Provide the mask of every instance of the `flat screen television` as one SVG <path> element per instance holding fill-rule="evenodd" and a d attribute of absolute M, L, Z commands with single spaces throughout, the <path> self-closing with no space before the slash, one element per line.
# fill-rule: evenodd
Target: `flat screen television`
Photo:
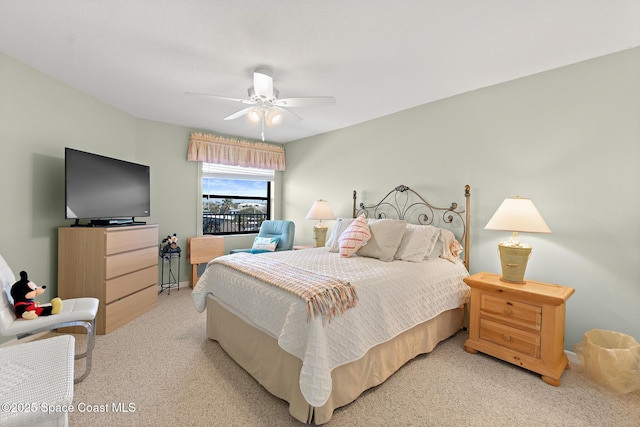
<path fill-rule="evenodd" d="M 147 166 L 74 149 L 66 147 L 65 152 L 65 219 L 75 219 L 78 226 L 81 219 L 90 220 L 90 225 L 122 225 L 136 223 L 135 217 L 150 217 L 150 168 Z"/>

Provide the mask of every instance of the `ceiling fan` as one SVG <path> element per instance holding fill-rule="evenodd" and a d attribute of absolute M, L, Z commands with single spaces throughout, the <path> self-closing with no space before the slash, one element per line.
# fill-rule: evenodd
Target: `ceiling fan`
<path fill-rule="evenodd" d="M 319 96 L 288 98 L 279 99 L 279 92 L 273 85 L 273 71 L 266 67 L 259 67 L 254 70 L 253 77 L 253 85 L 248 90 L 248 99 L 244 99 L 200 93 L 186 92 L 190 95 L 200 95 L 245 104 L 249 106 L 227 116 L 222 120 L 232 120 L 246 115 L 248 120 L 255 124 L 260 123 L 262 128 L 262 140 L 264 141 L 264 131 L 265 125 L 271 127 L 280 124 L 285 117 L 291 120 L 300 121 L 301 117 L 289 110 L 289 108 L 325 106 L 334 105 L 336 101 L 334 97 L 328 96 Z"/>

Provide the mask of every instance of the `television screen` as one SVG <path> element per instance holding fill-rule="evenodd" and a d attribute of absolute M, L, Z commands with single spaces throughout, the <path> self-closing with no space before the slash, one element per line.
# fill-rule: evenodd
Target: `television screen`
<path fill-rule="evenodd" d="M 65 200 L 66 210 L 65 219 L 106 219 L 144 217 L 150 216 L 150 167 L 69 148 L 65 148 Z"/>

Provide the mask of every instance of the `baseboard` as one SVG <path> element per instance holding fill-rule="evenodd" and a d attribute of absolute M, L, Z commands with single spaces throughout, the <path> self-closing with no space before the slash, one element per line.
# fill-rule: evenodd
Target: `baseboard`
<path fill-rule="evenodd" d="M 574 352 L 569 351 L 565 350 L 565 353 L 568 359 L 570 365 L 573 365 L 578 367 L 582 366 L 582 362 Z"/>
<path fill-rule="evenodd" d="M 0 348 L 16 344 L 17 343 L 17 339 L 15 338 L 11 339 L 7 339 L 9 340 L 3 342 L 0 344 Z"/>
<path fill-rule="evenodd" d="M 181 281 L 179 282 L 178 283 L 178 289 L 186 288 L 190 288 L 190 282 L 188 281 Z M 165 287 L 164 290 L 169 290 L 169 289 L 165 283 Z M 172 289 L 176 289 L 175 285 L 170 288 Z M 160 291 L 160 285 L 158 285 L 159 293 Z"/>

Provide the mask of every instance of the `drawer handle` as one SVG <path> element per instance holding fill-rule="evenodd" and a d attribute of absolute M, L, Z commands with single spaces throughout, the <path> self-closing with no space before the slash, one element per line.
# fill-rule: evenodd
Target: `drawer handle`
<path fill-rule="evenodd" d="M 505 308 L 504 311 L 505 314 L 508 315 L 512 315 L 513 313 L 511 309 L 507 308 Z"/>
<path fill-rule="evenodd" d="M 504 334 L 506 335 L 503 335 L 504 340 L 509 342 L 510 340 L 511 342 L 511 336 Z"/>

